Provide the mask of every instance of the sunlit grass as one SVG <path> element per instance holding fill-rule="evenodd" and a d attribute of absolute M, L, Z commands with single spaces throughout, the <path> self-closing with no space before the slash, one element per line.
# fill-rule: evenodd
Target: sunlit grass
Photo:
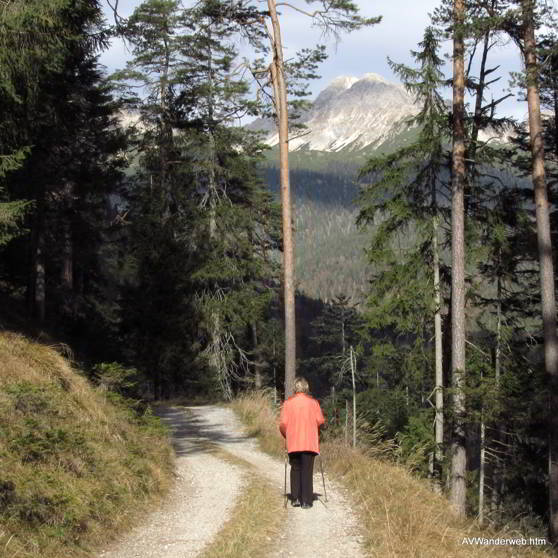
<path fill-rule="evenodd" d="M 232 511 L 229 519 L 213 540 L 203 551 L 200 558 L 258 558 L 269 555 L 275 540 L 285 519 L 285 511 L 282 496 L 272 484 L 261 476 L 250 463 L 209 442 L 205 449 L 216 457 L 244 469 L 248 479 L 247 484 L 242 488 L 242 492 Z"/>
<path fill-rule="evenodd" d="M 349 490 L 363 527 L 367 555 L 373 557 L 451 558 L 491 556 L 500 557 L 530 557 L 553 555 L 549 547 L 543 548 L 533 545 L 522 545 L 524 538 L 528 542 L 529 537 L 517 532 L 481 530 L 477 523 L 471 520 L 460 520 L 454 514 L 447 499 L 434 493 L 426 481 L 415 477 L 403 467 L 385 460 L 375 459 L 364 453 L 383 455 L 383 448 L 376 452 L 350 448 L 341 440 L 333 440 L 323 444 L 321 449 L 326 473 L 344 484 Z M 277 429 L 277 415 L 267 394 L 258 392 L 244 394 L 232 403 L 232 407 L 246 426 L 249 433 L 258 436 L 262 449 L 277 457 L 283 453 L 282 439 Z M 519 545 L 477 544 L 467 544 L 467 540 L 473 537 L 481 537 L 493 543 L 502 538 L 514 539 Z"/>
<path fill-rule="evenodd" d="M 172 453 L 166 429 L 148 412 L 140 416 L 124 405 L 117 396 L 107 391 L 93 388 L 86 378 L 52 348 L 29 341 L 20 335 L 0 333 L 0 557 L 23 557 L 66 558 L 91 555 L 92 549 L 110 540 L 136 520 L 141 510 L 147 510 L 169 488 L 172 478 Z"/>

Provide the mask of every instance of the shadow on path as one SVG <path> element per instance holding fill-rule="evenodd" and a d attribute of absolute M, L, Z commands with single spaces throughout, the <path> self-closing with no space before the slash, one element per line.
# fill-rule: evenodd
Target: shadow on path
<path fill-rule="evenodd" d="M 213 423 L 199 415 L 195 408 L 156 406 L 154 410 L 155 414 L 164 420 L 171 428 L 173 432 L 173 439 L 172 443 L 177 456 L 183 456 L 201 452 L 206 452 L 210 451 L 212 443 L 234 444 L 241 443 L 249 439 L 247 435 L 239 435 L 231 432 L 230 426 L 223 422 Z"/>

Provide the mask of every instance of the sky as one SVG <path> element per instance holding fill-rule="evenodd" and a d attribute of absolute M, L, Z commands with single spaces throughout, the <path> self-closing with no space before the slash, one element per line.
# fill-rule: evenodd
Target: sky
<path fill-rule="evenodd" d="M 383 16 L 380 24 L 349 34 L 343 35 L 338 43 L 321 37 L 319 30 L 310 28 L 308 18 L 286 7 L 282 8 L 281 23 L 286 57 L 305 47 L 311 47 L 318 43 L 327 44 L 329 57 L 321 65 L 319 71 L 321 78 L 313 81 L 310 87 L 314 97 L 334 79 L 341 75 L 361 76 L 371 72 L 379 74 L 391 81 L 399 84 L 399 79 L 393 73 L 387 62 L 388 55 L 393 61 L 413 65 L 410 51 L 416 49 L 429 22 L 429 14 L 439 4 L 438 0 L 355 0 L 363 16 Z M 500 82 L 495 86 L 494 93 L 495 98 L 508 91 L 509 71 L 519 71 L 521 67 L 519 55 L 516 48 L 511 42 L 491 51 L 489 62 L 490 67 L 500 65 Z M 120 40 L 113 40 L 111 47 L 101 55 L 101 62 L 111 71 L 124 66 L 129 54 Z M 512 116 L 519 119 L 525 118 L 527 113 L 526 103 L 511 97 L 502 103 L 498 115 Z M 141 0 L 119 0 L 119 13 L 124 17 L 129 16 Z M 451 42 L 443 44 L 443 52 L 451 53 Z M 296 6 L 307 7 L 306 3 L 301 0 L 291 0 Z M 451 74 L 451 67 L 448 62 L 445 69 L 447 77 Z M 444 95 L 451 98 L 451 91 L 447 90 Z"/>

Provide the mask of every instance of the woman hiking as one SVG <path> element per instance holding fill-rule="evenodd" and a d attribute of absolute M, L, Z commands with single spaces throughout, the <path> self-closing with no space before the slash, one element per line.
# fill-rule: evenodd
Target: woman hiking
<path fill-rule="evenodd" d="M 319 428 L 324 425 L 325 421 L 319 402 L 309 395 L 309 386 L 307 380 L 302 377 L 296 377 L 294 384 L 294 394 L 284 402 L 281 409 L 279 429 L 285 440 L 291 468 L 290 472 L 291 502 L 293 506 L 299 506 L 305 509 L 313 507 L 313 470 L 314 458 L 319 452 Z"/>

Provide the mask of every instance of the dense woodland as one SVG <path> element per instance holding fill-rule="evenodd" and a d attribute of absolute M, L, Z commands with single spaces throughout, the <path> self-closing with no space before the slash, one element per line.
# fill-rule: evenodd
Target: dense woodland
<path fill-rule="evenodd" d="M 314 184 L 316 192 L 298 187 L 296 199 L 296 273 L 306 284 L 296 296 L 297 373 L 307 375 L 328 412 L 331 430 L 361 443 L 379 436 L 397 441 L 400 457 L 449 495 L 456 510 L 497 525 L 511 523 L 558 540 L 558 368 L 553 267 L 557 228 L 555 205 L 558 165 L 558 51 L 553 14 L 545 3 L 532 0 L 443 0 L 413 55 L 415 65 L 390 64 L 422 109 L 410 124 L 416 128 L 413 141 L 366 157 L 351 177 L 355 165 L 340 161 L 319 171 L 294 162 L 293 183 Z M 251 0 L 204 0 L 194 3 L 171 0 L 147 0 L 125 21 L 116 10 L 110 23 L 102 17 L 102 4 L 95 0 L 8 0 L 0 5 L 0 325 L 65 340 L 94 375 L 109 375 L 145 399 L 220 394 L 225 400 L 246 389 L 271 387 L 279 399 L 283 393 L 286 340 L 284 336 L 280 183 L 259 135 L 238 125 L 239 117 L 286 114 L 277 102 L 281 91 L 267 69 L 284 71 L 292 115 L 302 108 L 307 86 L 325 56 L 323 46 L 304 51 L 293 61 L 267 66 L 278 45 L 265 30 L 271 12 Z M 491 55 L 503 40 L 513 41 L 527 71 L 514 77 L 516 94 L 528 99 L 530 126 L 499 117 L 490 86 L 507 72 L 491 63 Z M 314 17 L 339 33 L 379 22 L 360 19 L 356 7 L 345 0 L 324 0 Z M 108 76 L 97 59 L 114 35 L 125 39 L 131 55 L 126 67 Z M 241 39 L 252 44 L 254 55 L 239 73 L 238 47 Z M 441 44 L 453 44 L 453 75 L 444 75 Z M 483 138 L 511 128 L 515 130 L 512 143 L 495 144 Z M 332 229 L 346 227 L 348 241 L 337 245 Z M 444 97 L 448 85 L 453 88 L 453 103 Z M 358 211 L 351 203 L 358 193 Z"/>

